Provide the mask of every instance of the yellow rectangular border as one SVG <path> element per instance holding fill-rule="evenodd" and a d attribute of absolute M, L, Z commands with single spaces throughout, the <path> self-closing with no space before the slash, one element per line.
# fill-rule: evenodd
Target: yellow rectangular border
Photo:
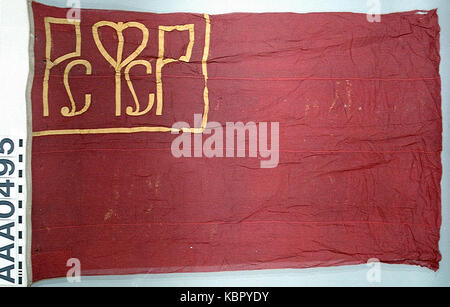
<path fill-rule="evenodd" d="M 209 108 L 209 94 L 207 84 L 208 77 L 207 66 L 207 62 L 209 54 L 211 29 L 210 18 L 208 14 L 204 14 L 206 24 L 205 37 L 205 43 L 202 61 L 202 71 L 205 82 L 203 97 L 204 103 L 204 109 L 201 128 L 182 128 L 178 129 L 166 127 L 142 127 L 120 128 L 104 128 L 82 129 L 71 129 L 53 130 L 35 131 L 31 133 L 33 137 L 57 135 L 103 134 L 128 133 L 151 132 L 175 132 L 179 133 L 180 131 L 194 133 L 203 133 L 207 124 Z"/>

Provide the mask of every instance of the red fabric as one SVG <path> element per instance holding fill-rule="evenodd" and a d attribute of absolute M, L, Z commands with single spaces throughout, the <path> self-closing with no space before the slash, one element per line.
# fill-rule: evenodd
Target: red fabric
<path fill-rule="evenodd" d="M 260 169 L 260 158 L 174 158 L 169 148 L 177 135 L 159 132 L 140 133 L 34 136 L 32 150 L 32 249 L 33 281 L 66 275 L 68 258 L 79 258 L 83 275 L 183 272 L 315 267 L 365 263 L 370 257 L 388 263 L 421 265 L 437 271 L 441 257 L 438 247 L 441 221 L 440 196 L 442 129 L 439 66 L 439 29 L 437 13 L 433 10 L 425 13 L 411 12 L 383 15 L 380 23 L 369 23 L 364 14 L 342 13 L 293 14 L 289 13 L 210 15 L 211 28 L 208 58 L 209 122 L 280 122 L 280 162 L 277 168 Z M 81 10 L 82 57 L 92 64 L 91 76 L 82 66 L 73 67 L 69 79 L 75 101 L 82 102 L 86 93 L 92 93 L 92 105 L 86 113 L 73 118 L 62 117 L 60 108 L 70 105 L 63 83 L 64 68 L 72 58 L 51 69 L 49 85 L 49 116 L 44 118 L 42 88 L 46 62 L 44 16 L 65 18 L 67 10 L 33 3 L 35 33 L 34 48 L 35 70 L 32 91 L 33 131 L 119 127 L 170 126 L 178 120 L 193 124 L 193 114 L 203 112 L 204 77 L 202 71 L 206 24 L 203 14 L 161 14 L 95 10 Z M 92 25 L 101 20 L 117 22 L 137 21 L 149 28 L 149 44 L 137 58 L 150 61 L 154 73 L 146 75 L 143 67 L 137 67 L 130 73 L 140 101 L 156 90 L 155 72 L 158 55 L 158 26 L 194 24 L 196 38 L 190 63 L 170 63 L 163 68 L 164 114 L 156 117 L 153 109 L 147 116 L 133 117 L 125 115 L 126 106 L 135 106 L 122 74 L 122 116 L 115 117 L 115 71 L 100 53 L 93 40 Z M 53 57 L 74 51 L 76 38 L 72 26 L 52 25 Z M 189 41 L 187 32 L 171 33 L 165 39 L 166 56 L 179 58 Z M 139 30 L 125 30 L 124 55 L 130 54 L 143 37 Z M 117 36 L 111 28 L 99 33 L 109 54 L 116 55 Z"/>

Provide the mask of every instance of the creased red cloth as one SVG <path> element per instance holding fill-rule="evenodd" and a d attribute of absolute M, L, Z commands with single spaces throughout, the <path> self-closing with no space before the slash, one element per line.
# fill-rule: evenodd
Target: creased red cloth
<path fill-rule="evenodd" d="M 33 3 L 34 27 L 34 80 L 32 90 L 33 143 L 32 148 L 32 250 L 33 280 L 66 276 L 68 258 L 79 258 L 83 275 L 185 272 L 293 268 L 361 264 L 374 257 L 385 263 L 420 265 L 437 271 L 441 258 L 439 247 L 441 217 L 440 196 L 442 132 L 439 32 L 437 11 L 396 13 L 381 16 L 381 22 L 369 23 L 365 14 L 343 13 L 285 13 L 205 15 L 201 14 L 166 14 L 97 10 L 80 10 L 81 54 L 51 68 L 48 85 L 48 117 L 43 114 L 43 82 L 48 61 L 76 50 L 76 34 L 72 24 L 51 24 L 52 50 L 50 59 L 46 59 L 45 17 L 65 18 L 69 10 Z M 207 54 L 208 122 L 279 122 L 279 165 L 269 169 L 260 168 L 261 158 L 175 158 L 171 153 L 171 143 L 178 135 L 164 132 L 110 133 L 76 134 L 77 129 L 152 127 L 169 127 L 179 120 L 193 126 L 194 114 L 204 114 L 204 60 L 209 17 L 210 39 Z M 148 75 L 144 66 L 135 66 L 130 73 L 136 94 L 144 109 L 150 92 L 154 94 L 155 106 L 146 116 L 126 115 L 126 106 L 136 106 L 121 69 L 121 116 L 116 116 L 115 69 L 100 52 L 91 29 L 99 21 L 138 22 L 148 29 L 148 45 L 135 59 L 149 62 L 153 71 Z M 190 60 L 166 64 L 162 70 L 164 106 L 162 116 L 156 116 L 156 75 L 159 52 L 159 26 L 194 25 L 195 39 Z M 68 78 L 77 110 L 81 109 L 87 94 L 91 94 L 91 105 L 86 113 L 71 117 L 62 116 L 61 109 L 70 105 L 63 78 L 67 64 L 77 59 L 89 61 L 93 69 L 89 75 L 83 65 L 73 66 Z M 178 59 L 189 46 L 188 30 L 165 32 L 165 57 Z M 124 30 L 123 60 L 141 43 L 143 35 L 137 28 Z M 103 27 L 98 33 L 105 48 L 115 59 L 118 36 L 113 28 Z M 72 130 L 73 134 L 45 135 L 42 131 Z"/>

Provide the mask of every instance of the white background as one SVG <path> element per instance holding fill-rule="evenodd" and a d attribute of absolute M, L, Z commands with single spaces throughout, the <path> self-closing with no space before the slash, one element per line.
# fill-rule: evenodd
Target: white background
<path fill-rule="evenodd" d="M 450 179 L 448 171 L 450 166 L 449 141 L 450 57 L 450 0 L 381 0 L 381 12 L 386 13 L 421 9 L 426 10 L 437 8 L 441 27 L 441 55 L 442 99 L 444 130 L 444 150 L 442 155 L 444 170 L 442 184 L 442 205 L 443 223 L 441 231 L 440 247 L 443 257 L 440 270 L 436 272 L 420 267 L 403 265 L 381 265 L 381 283 L 369 283 L 365 277 L 369 267 L 365 265 L 295 270 L 273 270 L 211 273 L 116 276 L 83 277 L 81 284 L 68 284 L 64 278 L 38 282 L 35 286 L 62 285 L 85 285 L 176 286 L 360 286 L 450 286 L 450 252 L 449 235 L 450 199 L 449 195 Z M 26 0 L 0 0 L 0 135 L 24 135 L 26 131 L 26 86 L 29 62 L 28 49 L 29 26 Z M 366 0 L 211 0 L 81 0 L 81 8 L 116 9 L 138 11 L 165 12 L 193 12 L 213 14 L 235 12 L 292 12 L 345 11 L 367 13 L 370 8 Z M 38 0 L 42 3 L 64 7 L 72 1 L 60 0 Z"/>

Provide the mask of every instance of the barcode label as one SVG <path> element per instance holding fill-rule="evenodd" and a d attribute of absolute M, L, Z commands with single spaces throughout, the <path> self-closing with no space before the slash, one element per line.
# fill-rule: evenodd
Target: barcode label
<path fill-rule="evenodd" d="M 25 147 L 24 138 L 0 136 L 0 286 L 19 286 L 26 285 L 26 276 L 25 272 L 26 268 L 25 254 L 26 248 L 26 237 L 25 227 L 26 221 L 26 213 L 24 205 L 26 196 L 25 185 Z"/>

